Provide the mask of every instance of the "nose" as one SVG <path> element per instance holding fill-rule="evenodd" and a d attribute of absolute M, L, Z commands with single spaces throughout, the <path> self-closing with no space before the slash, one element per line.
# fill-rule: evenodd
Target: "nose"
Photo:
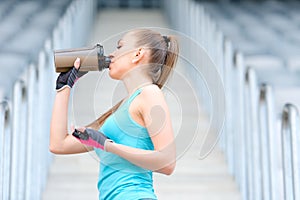
<path fill-rule="evenodd" d="M 108 57 L 111 61 L 113 60 L 114 56 L 113 54 L 109 54 Z"/>
<path fill-rule="evenodd" d="M 115 56 L 115 51 L 111 53 L 107 56 L 112 60 Z"/>

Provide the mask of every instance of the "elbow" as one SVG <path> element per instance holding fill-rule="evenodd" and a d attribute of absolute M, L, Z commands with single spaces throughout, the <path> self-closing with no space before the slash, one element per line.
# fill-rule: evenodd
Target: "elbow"
<path fill-rule="evenodd" d="M 54 154 L 58 154 L 58 152 L 56 148 L 52 145 L 49 145 L 49 151 Z"/>
<path fill-rule="evenodd" d="M 48 147 L 50 152 L 54 154 L 63 154 L 64 148 L 64 140 L 60 138 L 55 137 L 55 135 L 54 131 L 51 130 L 50 132 L 50 136 L 49 147 Z"/>
<path fill-rule="evenodd" d="M 175 164 L 170 164 L 172 165 L 167 166 L 165 170 L 165 173 L 163 174 L 170 176 L 172 173 L 173 175 L 173 173 L 175 169 Z"/>
<path fill-rule="evenodd" d="M 157 172 L 170 176 L 168 175 L 172 175 L 175 170 L 176 164 L 176 154 L 173 153 L 175 151 L 170 152 L 172 153 L 167 152 L 168 153 L 167 156 L 162 159 L 165 161 L 162 161 L 164 166 L 159 170 L 157 170 Z M 171 155 L 173 156 L 170 156 Z"/>
<path fill-rule="evenodd" d="M 164 169 L 162 173 L 168 176 L 169 176 L 173 173 L 174 169 L 169 168 L 165 168 L 167 169 Z"/>
<path fill-rule="evenodd" d="M 164 167 L 160 170 L 157 171 L 161 173 L 169 176 L 172 175 L 175 170 L 176 162 L 174 162 L 169 165 Z"/>
<path fill-rule="evenodd" d="M 49 147 L 49 151 L 54 154 L 62 154 L 62 150 L 59 146 L 52 144 L 50 144 Z"/>
<path fill-rule="evenodd" d="M 52 142 L 52 138 L 50 137 L 49 150 L 50 152 L 54 154 L 58 154 L 58 153 L 59 149 L 58 151 L 59 148 L 57 144 L 53 141 Z M 50 136 L 51 134 L 52 134 L 51 132 Z"/>

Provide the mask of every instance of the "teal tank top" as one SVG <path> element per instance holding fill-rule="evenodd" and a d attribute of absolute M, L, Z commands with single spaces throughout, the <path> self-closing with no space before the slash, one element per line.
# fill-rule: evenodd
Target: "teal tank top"
<path fill-rule="evenodd" d="M 137 166 L 117 155 L 95 148 L 96 153 L 100 159 L 100 166 L 98 183 L 99 197 L 100 200 L 138 200 L 144 198 L 148 198 L 157 199 L 153 187 L 152 171 Z M 134 121 L 130 115 L 129 110 L 129 106 L 135 97 L 141 93 L 141 89 L 138 89 L 107 119 L 99 130 L 102 132 L 116 143 L 141 149 L 149 150 L 153 150 L 154 147 L 148 132 L 146 128 Z"/>

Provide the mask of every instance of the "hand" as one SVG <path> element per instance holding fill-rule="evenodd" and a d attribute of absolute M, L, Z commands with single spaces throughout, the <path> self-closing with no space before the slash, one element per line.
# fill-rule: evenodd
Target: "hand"
<path fill-rule="evenodd" d="M 69 70 L 70 71 L 65 72 L 61 72 L 57 79 L 56 84 L 56 91 L 60 91 L 67 87 L 72 88 L 75 83 L 79 78 L 87 73 L 88 72 L 81 72 L 79 71 L 80 65 L 80 60 L 81 59 L 77 58 L 74 63 L 74 67 Z"/>
<path fill-rule="evenodd" d="M 105 146 L 107 142 L 114 142 L 111 140 L 102 133 L 93 129 L 87 128 L 82 128 L 79 130 L 80 129 L 75 129 L 73 133 L 71 134 L 75 137 L 83 144 L 97 148 L 99 148 L 106 151 Z"/>

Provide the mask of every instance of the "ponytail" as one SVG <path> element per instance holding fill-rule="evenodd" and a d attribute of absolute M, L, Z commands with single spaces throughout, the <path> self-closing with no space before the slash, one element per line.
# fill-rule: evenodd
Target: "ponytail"
<path fill-rule="evenodd" d="M 171 72 L 176 63 L 178 58 L 179 48 L 177 38 L 176 40 L 175 36 L 163 36 L 165 41 L 167 44 L 167 49 L 166 56 L 164 60 L 164 64 L 162 66 L 161 70 L 161 74 L 159 78 L 155 84 L 158 85 L 159 88 L 162 88 L 167 80 Z"/>

